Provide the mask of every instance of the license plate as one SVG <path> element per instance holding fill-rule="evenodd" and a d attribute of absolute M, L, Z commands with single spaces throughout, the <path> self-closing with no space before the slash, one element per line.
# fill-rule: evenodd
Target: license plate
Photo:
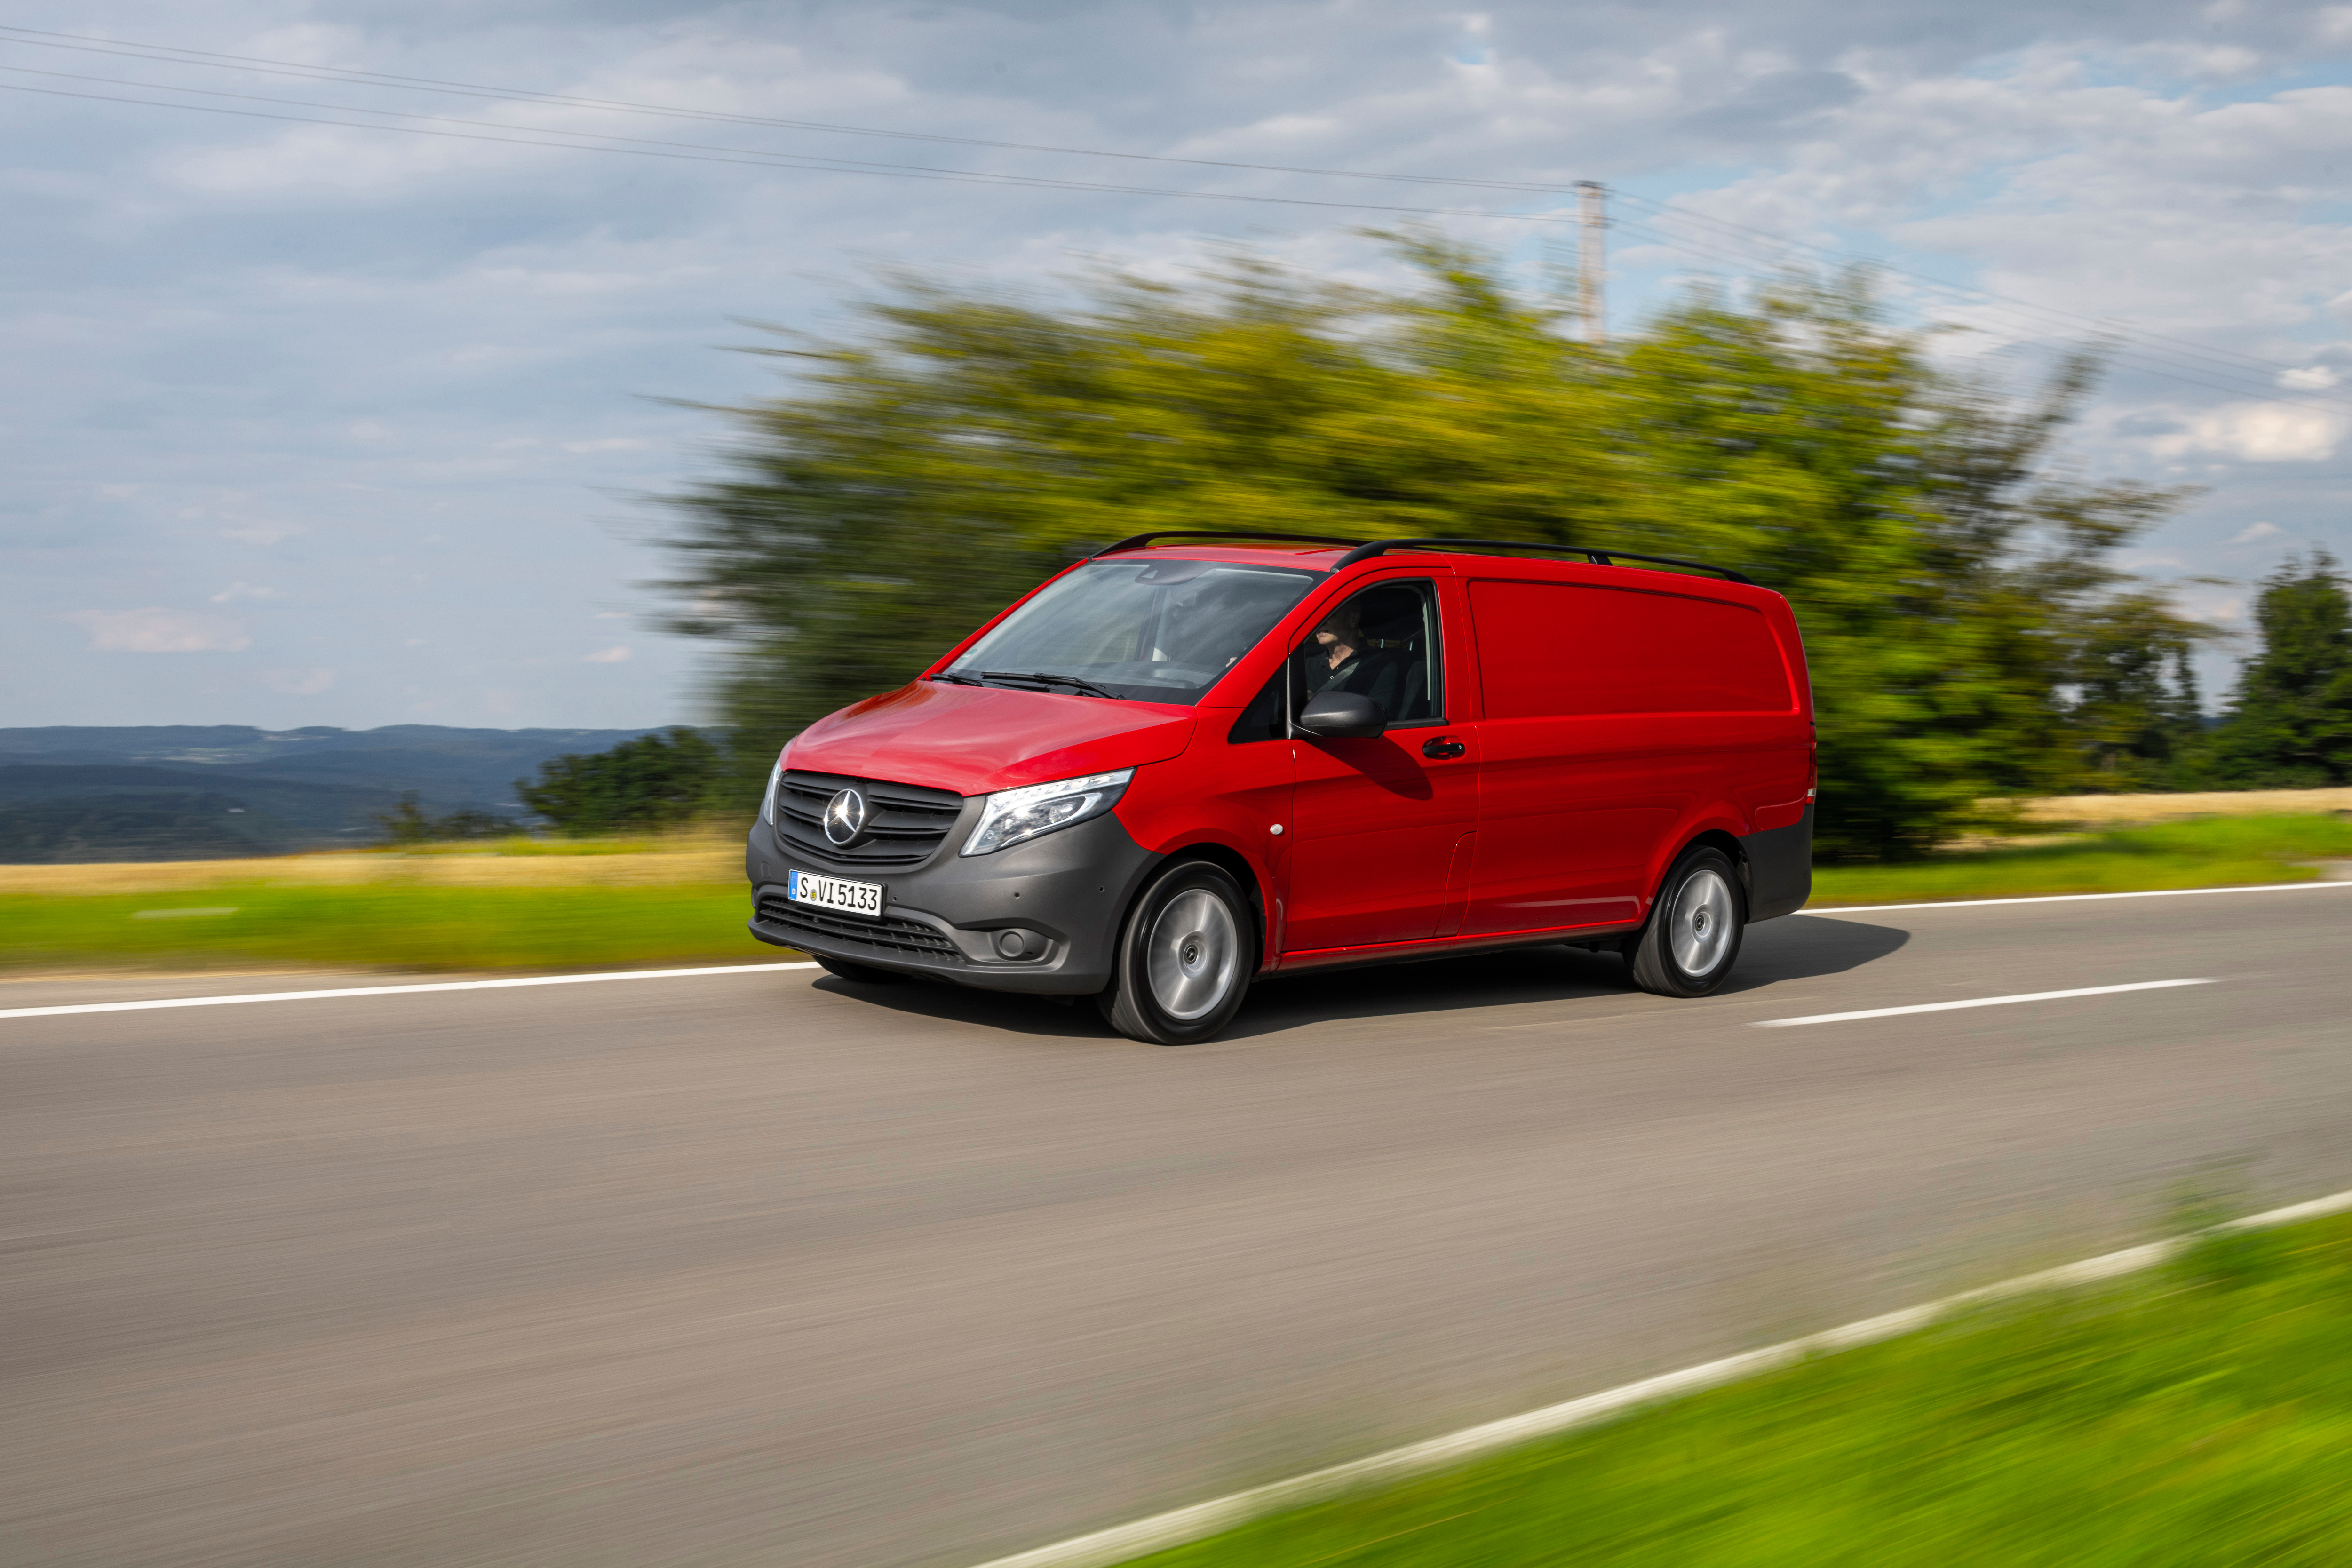
<path fill-rule="evenodd" d="M 787 881 L 787 900 L 831 910 L 870 918 L 879 918 L 883 910 L 884 890 L 882 884 L 842 879 L 804 871 L 790 871 Z"/>

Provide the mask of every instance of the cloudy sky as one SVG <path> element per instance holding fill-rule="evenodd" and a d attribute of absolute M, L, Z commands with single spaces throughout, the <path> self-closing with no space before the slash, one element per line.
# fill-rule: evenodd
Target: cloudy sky
<path fill-rule="evenodd" d="M 1406 208 L 1509 254 L 1531 279 L 1570 239 L 1564 198 L 1486 185 L 1351 178 L 1241 164 L 1612 188 L 1612 312 L 1625 321 L 1695 270 L 1738 278 L 1789 259 L 1854 254 L 1883 261 L 1906 318 L 1968 324 L 1962 351 L 2023 375 L 2053 345 L 2112 332 L 2125 347 L 2073 454 L 2087 472 L 2200 483 L 2208 492 L 2137 556 L 2151 575 L 2233 578 L 2183 595 L 2223 626 L 2242 620 L 2245 581 L 2311 542 L 2352 553 L 2343 498 L 2352 479 L 2352 5 L 2102 0 L 1494 5 L 1476 11 L 1404 3 L 672 4 L 639 0 L 18 0 L 0 31 L 1 313 L 10 346 L 0 432 L 0 723 L 639 725 L 697 719 L 698 647 L 656 631 L 656 494 L 707 468 L 722 423 L 686 404 L 747 398 L 772 383 L 740 319 L 831 329 L 878 262 L 953 269 L 976 282 L 1043 282 L 1105 256 L 1160 268 L 1236 237 L 1330 271 L 1375 265 L 1350 228 Z"/>

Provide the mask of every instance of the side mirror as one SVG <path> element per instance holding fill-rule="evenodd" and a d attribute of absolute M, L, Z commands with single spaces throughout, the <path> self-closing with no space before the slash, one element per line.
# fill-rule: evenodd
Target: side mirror
<path fill-rule="evenodd" d="M 1353 692 L 1325 690 L 1310 700 L 1297 716 L 1296 728 L 1315 738 L 1330 739 L 1375 737 L 1385 731 L 1386 715 L 1382 708 L 1368 697 Z"/>

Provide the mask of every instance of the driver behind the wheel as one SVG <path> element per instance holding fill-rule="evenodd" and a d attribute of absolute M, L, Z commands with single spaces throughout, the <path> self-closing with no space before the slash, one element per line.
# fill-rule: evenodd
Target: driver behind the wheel
<path fill-rule="evenodd" d="M 1351 600 L 1338 606 L 1314 631 L 1308 647 L 1301 651 L 1307 696 L 1327 689 L 1351 690 L 1349 681 L 1361 668 L 1365 642 L 1359 606 Z"/>

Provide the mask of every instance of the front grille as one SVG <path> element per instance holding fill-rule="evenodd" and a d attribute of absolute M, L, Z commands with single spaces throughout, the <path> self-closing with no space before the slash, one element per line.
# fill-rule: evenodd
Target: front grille
<path fill-rule="evenodd" d="M 778 788 L 776 820 L 779 838 L 786 847 L 828 865 L 875 869 L 914 867 L 927 861 L 953 826 L 963 809 L 964 797 L 953 792 L 886 781 L 787 770 Z M 822 826 L 824 805 L 840 788 L 856 786 L 867 802 L 868 816 L 864 840 L 845 850 L 835 847 L 824 837 Z"/>
<path fill-rule="evenodd" d="M 760 921 L 784 934 L 822 937 L 835 944 L 845 940 L 891 953 L 961 962 L 962 954 L 940 929 L 919 921 L 886 914 L 877 921 L 842 915 L 794 903 L 773 894 L 759 898 L 755 910 Z"/>

